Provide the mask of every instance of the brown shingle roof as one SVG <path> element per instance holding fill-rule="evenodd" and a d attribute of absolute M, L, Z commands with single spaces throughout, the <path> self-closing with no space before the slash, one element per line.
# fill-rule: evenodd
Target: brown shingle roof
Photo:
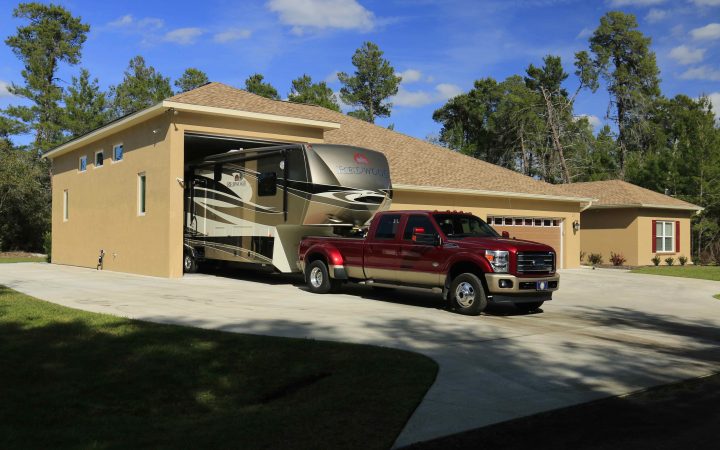
<path fill-rule="evenodd" d="M 569 195 L 576 195 L 597 198 L 593 206 L 601 207 L 622 206 L 655 207 L 667 207 L 677 209 L 698 210 L 702 208 L 690 203 L 619 180 L 576 183 L 558 186 Z"/>
<path fill-rule="evenodd" d="M 269 114 L 339 123 L 341 128 L 324 132 L 325 142 L 359 146 L 383 152 L 388 159 L 394 184 L 451 188 L 460 189 L 571 197 L 576 196 L 561 190 L 556 186 L 531 178 L 510 170 L 429 143 L 319 106 L 273 100 L 219 83 L 211 83 L 172 97 L 167 101 Z"/>

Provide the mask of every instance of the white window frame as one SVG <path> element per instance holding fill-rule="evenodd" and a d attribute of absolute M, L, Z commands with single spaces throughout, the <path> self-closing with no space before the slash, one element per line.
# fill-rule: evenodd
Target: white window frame
<path fill-rule="evenodd" d="M 63 222 L 67 222 L 69 219 L 69 196 L 68 189 L 63 190 Z"/>
<path fill-rule="evenodd" d="M 124 145 L 123 143 L 119 143 L 112 146 L 112 160 L 113 164 L 116 163 L 122 162 L 124 159 Z M 118 147 L 122 147 L 122 155 L 121 159 L 117 160 L 116 157 L 116 148 Z"/>
<path fill-rule="evenodd" d="M 87 155 L 82 155 L 84 156 L 80 156 L 78 162 L 78 171 L 79 173 L 83 173 L 87 171 Z M 81 164 L 83 159 L 85 159 L 85 168 L 83 169 L 81 169 Z"/>
<path fill-rule="evenodd" d="M 675 235 L 676 225 L 675 221 L 663 220 L 655 220 L 656 228 L 655 232 L 656 244 L 656 253 L 675 253 L 675 241 L 676 237 Z M 665 239 L 669 237 L 671 238 L 671 244 L 669 250 L 665 249 Z M 666 224 L 670 224 L 670 235 L 665 235 Z M 662 223 L 661 229 L 663 233 L 661 234 L 657 233 L 657 225 Z M 661 247 L 657 245 L 657 239 L 659 239 L 662 244 L 663 249 L 659 248 Z"/>
<path fill-rule="evenodd" d="M 147 212 L 147 178 L 145 172 L 140 172 L 137 177 L 138 181 L 137 182 L 137 216 L 145 216 Z"/>
<path fill-rule="evenodd" d="M 100 150 L 95 152 L 94 157 L 94 169 L 102 168 L 105 164 L 104 150 L 102 149 Z M 98 166 L 97 163 L 97 155 L 100 154 L 101 154 L 103 159 L 103 163 L 102 164 Z"/>

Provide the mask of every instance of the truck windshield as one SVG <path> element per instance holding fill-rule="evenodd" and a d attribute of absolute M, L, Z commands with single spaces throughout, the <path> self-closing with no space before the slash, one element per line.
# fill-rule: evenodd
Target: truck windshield
<path fill-rule="evenodd" d="M 479 218 L 471 215 L 463 214 L 435 214 L 433 216 L 440 228 L 447 237 L 457 239 L 472 237 L 499 237 L 499 234 L 490 226 L 485 222 Z"/>

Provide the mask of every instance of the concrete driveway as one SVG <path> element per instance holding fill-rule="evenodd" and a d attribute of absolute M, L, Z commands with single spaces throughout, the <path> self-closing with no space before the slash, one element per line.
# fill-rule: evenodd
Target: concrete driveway
<path fill-rule="evenodd" d="M 616 270 L 573 270 L 561 272 L 561 288 L 553 301 L 546 304 L 542 313 L 518 316 L 503 310 L 477 317 L 466 317 L 444 311 L 437 295 L 401 290 L 378 294 L 362 286 L 353 286 L 336 295 L 316 295 L 308 293 L 291 278 L 249 273 L 232 278 L 196 274 L 172 280 L 43 264 L 1 264 L 0 284 L 39 298 L 75 308 L 164 323 L 173 323 L 238 332 L 373 344 L 416 351 L 432 357 L 441 365 L 437 380 L 397 440 L 396 447 L 543 411 L 706 374 L 720 370 L 720 302 L 711 296 L 720 292 L 719 282 L 631 274 Z"/>

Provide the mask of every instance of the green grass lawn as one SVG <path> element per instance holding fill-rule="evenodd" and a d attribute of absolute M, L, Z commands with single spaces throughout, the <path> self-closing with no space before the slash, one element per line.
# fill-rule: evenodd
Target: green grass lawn
<path fill-rule="evenodd" d="M 300 449 L 341 448 L 388 449 L 436 377 L 436 362 L 414 353 L 376 347 L 237 334 L 142 322 L 80 311 L 37 300 L 0 286 L 0 449 L 53 448 L 97 448 L 108 449 L 143 448 L 283 448 Z"/>
<path fill-rule="evenodd" d="M 46 257 L 0 257 L 0 263 L 9 263 L 30 262 L 46 262 Z"/>
<path fill-rule="evenodd" d="M 654 266 L 640 267 L 633 270 L 630 272 L 635 273 L 670 276 L 701 279 L 720 281 L 720 266 L 703 266 L 687 265 L 685 266 Z"/>

